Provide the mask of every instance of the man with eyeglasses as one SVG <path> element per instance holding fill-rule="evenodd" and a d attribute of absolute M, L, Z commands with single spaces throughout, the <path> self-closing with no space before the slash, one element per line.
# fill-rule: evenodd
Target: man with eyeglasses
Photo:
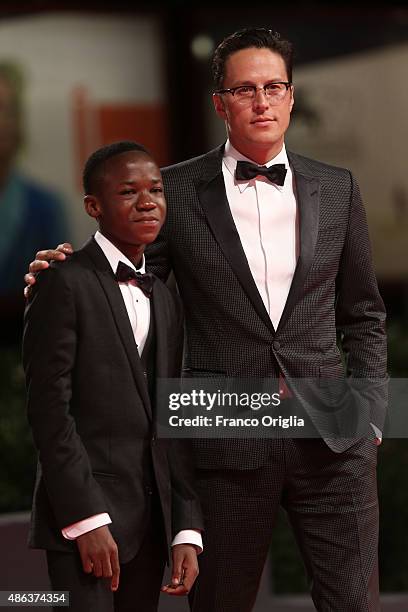
<path fill-rule="evenodd" d="M 283 410 L 290 393 L 287 382 L 290 378 L 336 378 L 344 376 L 341 356 L 336 343 L 336 331 L 341 333 L 343 350 L 347 357 L 347 377 L 386 380 L 385 312 L 374 275 L 365 216 L 357 184 L 350 172 L 287 152 L 284 140 L 294 102 L 292 78 L 292 45 L 267 28 L 249 28 L 228 36 L 213 53 L 214 110 L 226 125 L 228 142 L 209 153 L 162 170 L 168 207 L 167 221 L 147 258 L 151 269 L 164 280 L 173 269 L 185 307 L 187 342 L 184 369 L 190 377 L 273 377 L 278 381 Z M 193 612 L 248 612 L 253 608 L 279 505 L 283 506 L 294 530 L 310 580 L 312 597 L 317 610 L 326 612 L 379 611 L 377 548 L 378 508 L 376 489 L 376 436 L 381 437 L 386 403 L 378 396 L 372 406 L 373 439 L 348 440 L 343 438 L 194 440 L 198 487 L 206 522 L 205 552 L 200 556 L 200 575 L 190 599 Z M 65 257 L 50 250 L 39 254 L 41 259 Z M 42 270 L 47 264 L 36 262 L 30 270 Z"/>

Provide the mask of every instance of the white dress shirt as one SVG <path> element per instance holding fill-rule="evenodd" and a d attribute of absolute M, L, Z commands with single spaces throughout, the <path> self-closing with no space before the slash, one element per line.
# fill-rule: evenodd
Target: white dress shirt
<path fill-rule="evenodd" d="M 129 318 L 139 354 L 141 355 L 148 334 L 150 322 L 150 301 L 140 288 L 130 283 L 118 283 L 121 291 Z M 62 534 L 66 539 L 73 540 L 87 532 L 112 522 L 108 513 L 102 513 L 87 518 L 62 529 Z M 94 237 L 110 264 L 115 274 L 120 260 L 136 271 L 134 264 L 113 244 L 102 234 L 98 230 Z M 193 530 L 181 530 L 174 538 L 172 546 L 179 544 L 195 544 L 198 554 L 203 550 L 201 532 Z M 141 266 L 136 270 L 141 273 L 145 273 L 145 263 L 143 254 Z"/>
<path fill-rule="evenodd" d="M 286 302 L 296 266 L 298 255 L 298 231 L 296 198 L 293 177 L 284 145 L 279 154 L 264 165 L 268 167 L 273 164 L 284 164 L 287 170 L 284 185 L 280 186 L 270 182 L 266 177 L 259 176 L 249 180 L 239 181 L 235 180 L 235 171 L 238 160 L 253 161 L 239 153 L 228 140 L 225 147 L 222 167 L 227 197 L 233 218 L 253 277 L 266 309 L 276 330 Z"/>
<path fill-rule="evenodd" d="M 150 322 L 150 300 L 141 289 L 131 282 L 125 283 L 119 283 L 119 285 L 129 318 L 140 357 L 141 356 L 148 334 Z M 115 274 L 120 261 L 124 263 L 136 271 L 136 267 L 124 254 L 101 233 L 98 230 L 95 234 L 95 240 L 103 251 L 111 266 Z M 137 271 L 142 274 L 145 273 L 145 263 L 143 254 L 141 264 Z"/>

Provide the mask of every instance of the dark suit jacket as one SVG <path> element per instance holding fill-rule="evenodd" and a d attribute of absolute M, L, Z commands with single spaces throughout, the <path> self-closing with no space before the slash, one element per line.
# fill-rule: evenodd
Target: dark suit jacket
<path fill-rule="evenodd" d="M 63 264 L 53 264 L 48 272 L 38 278 L 38 288 L 26 308 L 23 353 L 28 395 L 28 416 L 39 453 L 39 466 L 34 496 L 30 540 L 31 546 L 55 550 L 73 550 L 76 544 L 62 538 L 60 529 L 96 513 L 108 512 L 112 519 L 111 531 L 118 545 L 121 563 L 133 558 L 141 543 L 151 494 L 156 484 L 159 493 L 168 541 L 179 529 L 202 528 L 197 503 L 183 461 L 173 444 L 156 438 L 152 419 L 154 411 L 124 302 L 110 265 L 97 243 L 92 239 Z M 156 336 L 156 377 L 177 377 L 181 322 L 180 311 L 168 289 L 158 279 L 154 284 L 152 304 Z"/>
<path fill-rule="evenodd" d="M 358 187 L 350 171 L 289 153 L 289 158 L 295 177 L 300 230 L 300 254 L 287 301 L 278 328 L 274 329 L 250 271 L 227 201 L 222 171 L 223 146 L 204 155 L 164 169 L 163 174 L 168 209 L 167 220 L 158 239 L 149 249 L 147 255 L 148 267 L 164 280 L 173 268 L 184 305 L 187 333 L 187 343 L 184 367 L 193 376 L 273 377 L 282 372 L 286 378 L 320 378 L 343 376 L 342 358 L 336 343 L 336 332 L 341 332 L 347 361 L 347 376 L 385 381 L 386 373 L 385 311 L 373 270 L 366 219 Z M 269 445 L 267 441 L 221 441 L 202 440 L 194 442 L 198 466 L 249 469 L 262 465 L 267 460 Z M 371 404 L 371 421 L 382 429 L 385 417 L 385 393 L 382 385 Z M 342 451 L 352 444 L 352 440 L 326 440 L 333 450 Z"/>

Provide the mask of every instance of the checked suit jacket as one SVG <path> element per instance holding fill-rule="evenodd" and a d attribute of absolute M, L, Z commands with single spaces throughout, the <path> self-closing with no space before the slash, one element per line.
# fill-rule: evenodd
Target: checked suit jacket
<path fill-rule="evenodd" d="M 122 295 L 109 263 L 93 237 L 64 263 L 53 263 L 47 273 L 38 277 L 38 286 L 26 307 L 23 352 L 28 398 L 28 416 L 39 455 L 30 532 L 30 546 L 66 552 L 76 550 L 76 543 L 62 538 L 62 528 L 98 513 L 108 512 L 113 522 L 109 527 L 118 545 L 120 560 L 123 564 L 134 557 L 142 542 L 152 496 L 158 493 L 163 514 L 167 543 L 182 529 L 202 529 L 200 512 L 192 486 L 184 449 L 169 441 L 156 439 L 154 423 L 155 406 L 149 395 L 146 374 L 143 369 Z M 151 316 L 154 320 L 155 340 L 155 374 L 157 378 L 178 376 L 182 316 L 174 298 L 166 286 L 157 279 L 153 286 Z"/>
<path fill-rule="evenodd" d="M 380 381 L 369 402 L 370 421 L 383 430 L 386 406 L 386 356 L 385 311 L 373 269 L 366 218 L 358 186 L 349 170 L 332 166 L 288 152 L 295 180 L 299 222 L 299 257 L 285 307 L 277 329 L 272 324 L 252 276 L 227 200 L 222 171 L 223 145 L 206 154 L 162 170 L 168 209 L 166 222 L 157 240 L 147 251 L 147 266 L 164 280 L 173 269 L 185 309 L 186 341 L 184 368 L 187 375 L 198 377 L 277 377 L 281 372 L 286 379 L 349 377 Z M 197 466 L 204 468 L 254 469 L 266 463 L 270 447 L 268 440 L 193 440 Z M 343 452 L 354 442 L 349 439 L 333 438 L 325 441 L 336 452 Z M 342 335 L 342 346 L 346 359 L 346 371 L 336 341 L 337 332 Z"/>

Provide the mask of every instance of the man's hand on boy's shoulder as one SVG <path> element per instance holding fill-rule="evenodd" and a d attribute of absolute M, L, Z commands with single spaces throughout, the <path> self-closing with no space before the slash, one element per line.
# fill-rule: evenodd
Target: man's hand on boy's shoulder
<path fill-rule="evenodd" d="M 65 258 L 73 253 L 73 246 L 69 243 L 64 243 L 59 245 L 58 245 L 56 249 L 51 249 L 39 251 L 36 253 L 35 258 L 29 265 L 29 272 L 23 277 L 26 284 L 24 291 L 25 298 L 28 298 L 30 294 L 30 287 L 35 284 L 36 280 L 35 275 L 39 272 L 48 268 L 51 261 L 63 261 Z"/>
<path fill-rule="evenodd" d="M 105 525 L 79 536 L 76 540 L 80 555 L 84 572 L 89 574 L 92 573 L 99 578 L 111 578 L 111 582 L 110 587 L 112 591 L 117 591 L 119 584 L 120 565 L 119 562 L 118 548 L 107 525 Z"/>
<path fill-rule="evenodd" d="M 162 587 L 161 591 L 171 595 L 180 596 L 187 595 L 190 591 L 198 575 L 199 571 L 197 557 L 197 549 L 195 545 L 191 544 L 177 544 L 172 547 L 172 574 L 171 583 Z"/>

